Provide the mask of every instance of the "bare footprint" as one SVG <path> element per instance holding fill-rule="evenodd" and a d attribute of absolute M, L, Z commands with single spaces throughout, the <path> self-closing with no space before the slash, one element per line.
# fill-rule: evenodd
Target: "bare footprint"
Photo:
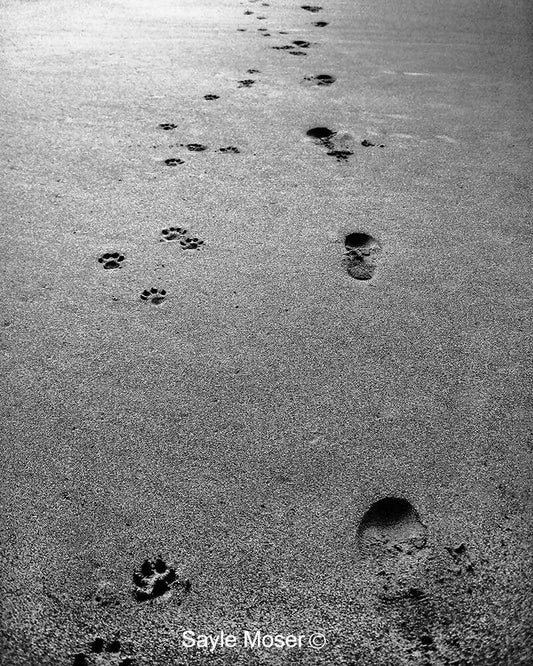
<path fill-rule="evenodd" d="M 381 244 L 373 237 L 363 232 L 355 232 L 348 234 L 345 238 L 345 245 L 346 251 L 344 257 L 344 261 L 345 267 L 348 273 L 352 278 L 360 280 L 368 280 L 373 277 L 377 266 L 377 260 L 381 250 Z"/>
<path fill-rule="evenodd" d="M 416 510 L 408 500 L 398 497 L 385 497 L 372 504 L 361 519 L 358 530 L 359 547 L 373 565 L 379 582 L 377 591 L 379 598 L 385 601 L 398 601 L 406 599 L 421 599 L 425 593 L 417 584 L 419 569 L 422 560 L 427 554 L 427 529 Z"/>

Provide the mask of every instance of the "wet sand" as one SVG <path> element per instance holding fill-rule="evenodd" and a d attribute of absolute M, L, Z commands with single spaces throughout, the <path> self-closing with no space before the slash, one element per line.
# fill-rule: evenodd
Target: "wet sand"
<path fill-rule="evenodd" d="M 531 320 L 527 241 L 531 216 L 532 59 L 527 2 L 321 2 L 321 11 L 305 11 L 298 2 L 2 0 L 2 111 L 3 366 L 1 522 L 2 665 L 306 664 L 384 666 L 431 664 L 523 665 L 533 659 L 530 636 L 531 459 L 527 441 Z M 244 630 L 278 634 L 325 634 L 325 647 L 248 649 L 240 643 Z M 234 633 L 240 644 L 211 652 L 181 646 L 185 630 L 199 634 Z M 321 139 L 307 134 L 317 127 L 330 131 Z"/>

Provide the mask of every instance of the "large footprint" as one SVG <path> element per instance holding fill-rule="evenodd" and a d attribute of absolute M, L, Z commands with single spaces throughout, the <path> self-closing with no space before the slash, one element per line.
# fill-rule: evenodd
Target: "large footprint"
<path fill-rule="evenodd" d="M 420 558 L 426 553 L 427 529 L 421 520 L 417 511 L 407 499 L 396 497 L 384 497 L 373 504 L 362 517 L 358 530 L 358 537 L 361 549 L 372 559 L 382 579 L 382 587 L 380 591 L 380 598 L 394 600 L 402 598 L 422 596 L 423 592 L 417 586 L 416 582 Z"/>
<path fill-rule="evenodd" d="M 362 232 L 354 232 L 349 234 L 345 238 L 345 245 L 346 251 L 344 257 L 344 261 L 347 272 L 352 278 L 360 280 L 368 280 L 373 277 L 377 266 L 378 257 L 381 251 L 381 244 L 372 236 Z"/>

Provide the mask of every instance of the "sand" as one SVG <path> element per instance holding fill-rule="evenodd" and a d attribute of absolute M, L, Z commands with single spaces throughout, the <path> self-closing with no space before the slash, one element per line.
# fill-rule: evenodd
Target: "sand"
<path fill-rule="evenodd" d="M 378 666 L 466 664 L 525 664 L 531 662 L 531 460 L 527 442 L 529 416 L 530 278 L 526 237 L 531 216 L 532 92 L 531 7 L 523 0 L 320 1 L 321 12 L 302 10 L 300 1 L 240 2 L 235 0 L 2 0 L 2 119 L 3 351 L 1 576 L 3 665 L 317 664 Z M 234 635 L 237 645 L 202 649 L 183 646 L 183 632 Z M 245 646 L 245 632 L 304 636 L 302 646 Z M 331 130 L 327 142 L 306 135 L 317 126 Z M 352 234 L 365 234 L 365 243 L 344 243 Z"/>

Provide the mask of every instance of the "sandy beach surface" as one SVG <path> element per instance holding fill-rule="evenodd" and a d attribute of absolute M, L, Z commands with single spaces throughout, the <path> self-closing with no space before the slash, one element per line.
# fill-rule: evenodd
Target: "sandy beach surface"
<path fill-rule="evenodd" d="M 531 460 L 527 437 L 531 380 L 527 359 L 531 348 L 530 253 L 533 59 L 530 4 L 524 0 L 319 0 L 305 9 L 305 0 L 0 0 L 2 155 L 2 405 L 0 586 L 3 666 L 154 666 L 205 664 L 410 666 L 531 664 Z M 201 635 L 221 635 L 235 635 L 235 645 L 203 647 Z M 303 636 L 302 645 L 269 645 L 269 635 Z M 259 636 L 262 644 L 246 645 L 246 636 Z"/>

